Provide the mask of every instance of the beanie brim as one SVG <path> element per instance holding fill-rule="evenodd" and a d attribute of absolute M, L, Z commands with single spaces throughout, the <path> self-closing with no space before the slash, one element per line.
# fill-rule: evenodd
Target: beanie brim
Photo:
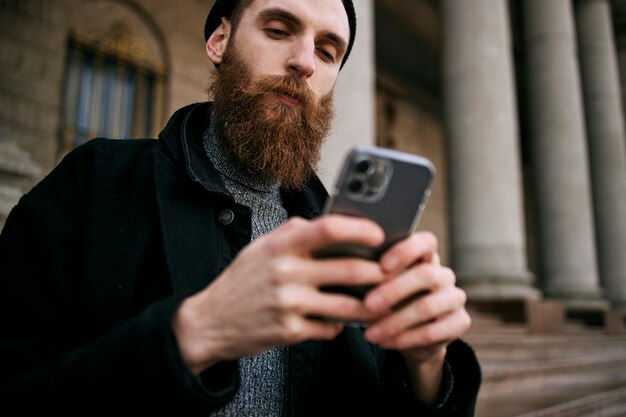
<path fill-rule="evenodd" d="M 209 13 L 205 22 L 204 33 L 205 43 L 211 35 L 220 24 L 222 17 L 229 19 L 231 16 L 234 9 L 238 2 L 238 0 L 215 0 L 215 2 Z M 350 37 L 341 65 L 342 68 L 346 62 L 354 43 L 356 32 L 356 15 L 352 0 L 342 0 L 348 19 L 350 30 Z"/>

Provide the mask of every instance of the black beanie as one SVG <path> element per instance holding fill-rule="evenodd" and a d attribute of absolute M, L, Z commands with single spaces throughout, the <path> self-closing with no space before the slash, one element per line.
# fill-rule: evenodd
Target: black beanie
<path fill-rule="evenodd" d="M 239 0 L 216 0 L 208 15 L 205 24 L 204 32 L 205 42 L 206 42 L 215 29 L 219 26 L 222 17 L 230 18 L 232 12 L 238 1 Z M 354 42 L 356 31 L 356 16 L 352 0 L 341 0 L 345 8 L 348 18 L 350 30 L 350 37 L 345 54 L 341 64 L 341 68 L 345 64 L 352 48 Z"/>

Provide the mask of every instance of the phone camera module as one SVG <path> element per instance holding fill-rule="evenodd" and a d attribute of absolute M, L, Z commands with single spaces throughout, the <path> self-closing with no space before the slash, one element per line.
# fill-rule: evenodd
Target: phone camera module
<path fill-rule="evenodd" d="M 391 174 L 391 167 L 388 161 L 384 159 L 378 159 L 367 156 L 355 161 L 352 169 L 351 178 L 347 185 L 348 190 L 352 197 L 359 200 L 370 201 L 375 201 L 383 196 Z"/>

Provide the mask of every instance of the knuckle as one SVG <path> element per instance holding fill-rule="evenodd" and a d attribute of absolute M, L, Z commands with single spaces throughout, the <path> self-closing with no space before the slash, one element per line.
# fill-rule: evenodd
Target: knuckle
<path fill-rule="evenodd" d="M 342 313 L 346 315 L 352 315 L 360 312 L 361 308 L 361 302 L 353 297 L 344 297 L 339 301 L 339 305 L 336 307 L 338 312 Z"/>
<path fill-rule="evenodd" d="M 378 336 L 382 339 L 388 339 L 392 338 L 397 335 L 398 335 L 400 326 L 394 322 L 389 322 L 391 323 L 387 323 L 383 326 L 379 327 L 380 336 Z"/>
<path fill-rule="evenodd" d="M 437 265 L 428 263 L 420 265 L 421 273 L 425 281 L 432 286 L 441 288 L 446 287 L 455 287 L 456 277 L 454 273 L 450 268 L 444 267 Z"/>
<path fill-rule="evenodd" d="M 424 280 L 429 284 L 433 285 L 433 284 L 437 283 L 438 279 L 437 280 L 438 275 L 437 273 L 438 269 L 435 265 L 427 263 L 425 264 L 421 264 L 420 266 L 421 274 Z"/>
<path fill-rule="evenodd" d="M 276 311 L 280 313 L 285 312 L 290 310 L 291 305 L 290 300 L 291 298 L 288 293 L 284 288 L 279 288 L 276 292 L 276 301 L 275 305 Z"/>
<path fill-rule="evenodd" d="M 465 330 L 469 329 L 472 325 L 472 316 L 465 310 L 464 309 L 462 315 L 461 313 L 461 318 L 463 325 L 463 329 Z"/>
<path fill-rule="evenodd" d="M 270 275 L 271 279 L 274 284 L 279 284 L 287 282 L 294 276 L 296 268 L 295 262 L 287 258 L 280 258 L 270 262 Z"/>
<path fill-rule="evenodd" d="M 467 311 L 464 310 L 462 316 L 463 326 L 464 330 L 468 330 L 471 327 L 472 323 L 472 319 L 470 315 Z"/>
<path fill-rule="evenodd" d="M 335 326 L 329 325 L 325 327 L 327 328 L 326 332 L 321 336 L 326 340 L 331 340 L 338 336 L 340 332 L 344 329 L 340 326 Z"/>
<path fill-rule="evenodd" d="M 342 262 L 342 275 L 345 275 L 347 277 L 365 277 L 369 275 L 369 271 L 364 266 L 362 262 L 358 260 L 347 260 L 344 262 Z"/>
<path fill-rule="evenodd" d="M 282 239 L 274 238 L 269 238 L 269 235 L 268 238 L 263 240 L 264 245 L 264 249 L 268 256 L 268 257 L 272 257 L 277 255 L 283 252 L 283 248 Z"/>
<path fill-rule="evenodd" d="M 337 228 L 333 219 L 329 218 L 320 219 L 317 226 L 320 234 L 323 238 L 330 240 L 334 240 L 336 236 L 336 232 Z"/>
<path fill-rule="evenodd" d="M 442 274 L 447 281 L 448 282 L 452 285 L 456 285 L 456 275 L 452 269 L 448 267 L 443 267 L 442 265 Z"/>
<path fill-rule="evenodd" d="M 465 305 L 467 301 L 467 293 L 463 290 L 457 287 L 455 287 L 459 301 L 461 305 Z"/>
<path fill-rule="evenodd" d="M 285 222 L 284 227 L 289 229 L 302 227 L 308 223 L 308 221 L 303 218 L 295 216 L 294 216 L 290 218 Z"/>
<path fill-rule="evenodd" d="M 304 325 L 303 321 L 298 319 L 296 316 L 288 316 L 285 321 L 283 328 L 283 334 L 284 340 L 291 342 L 302 340 L 305 332 Z"/>
<path fill-rule="evenodd" d="M 437 314 L 437 305 L 430 297 L 426 297 L 421 300 L 419 312 L 422 319 L 429 319 Z"/>
<path fill-rule="evenodd" d="M 438 248 L 438 239 L 437 237 L 433 232 L 429 231 L 421 231 L 419 234 L 419 238 L 424 240 L 429 248 L 431 248 L 435 250 Z"/>
<path fill-rule="evenodd" d="M 296 296 L 289 286 L 284 286 L 279 288 L 277 292 L 277 308 L 280 312 L 289 314 L 298 311 L 299 307 L 301 304 Z"/>

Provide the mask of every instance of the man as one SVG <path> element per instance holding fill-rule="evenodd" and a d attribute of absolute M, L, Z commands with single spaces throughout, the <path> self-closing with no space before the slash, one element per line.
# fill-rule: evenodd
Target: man
<path fill-rule="evenodd" d="M 175 113 L 157 140 L 93 140 L 70 153 L 51 174 L 20 200 L 8 219 L 0 239 L 1 414 L 236 416 L 467 416 L 472 415 L 481 373 L 471 349 L 459 339 L 469 326 L 464 293 L 454 285 L 454 273 L 439 264 L 436 239 L 430 233 L 418 233 L 390 248 L 378 262 L 355 259 L 315 260 L 310 254 L 328 244 L 347 241 L 376 246 L 383 241 L 382 230 L 367 220 L 335 216 L 319 216 L 327 193 L 313 172 L 332 117 L 332 88 L 354 42 L 356 22 L 351 0 L 218 0 L 207 18 L 205 33 L 207 55 L 218 69 L 212 88 L 213 102 L 190 105 Z M 355 285 L 376 284 L 363 300 L 319 290 L 326 285 Z M 348 327 L 319 317 L 369 321 L 367 329 Z"/>

